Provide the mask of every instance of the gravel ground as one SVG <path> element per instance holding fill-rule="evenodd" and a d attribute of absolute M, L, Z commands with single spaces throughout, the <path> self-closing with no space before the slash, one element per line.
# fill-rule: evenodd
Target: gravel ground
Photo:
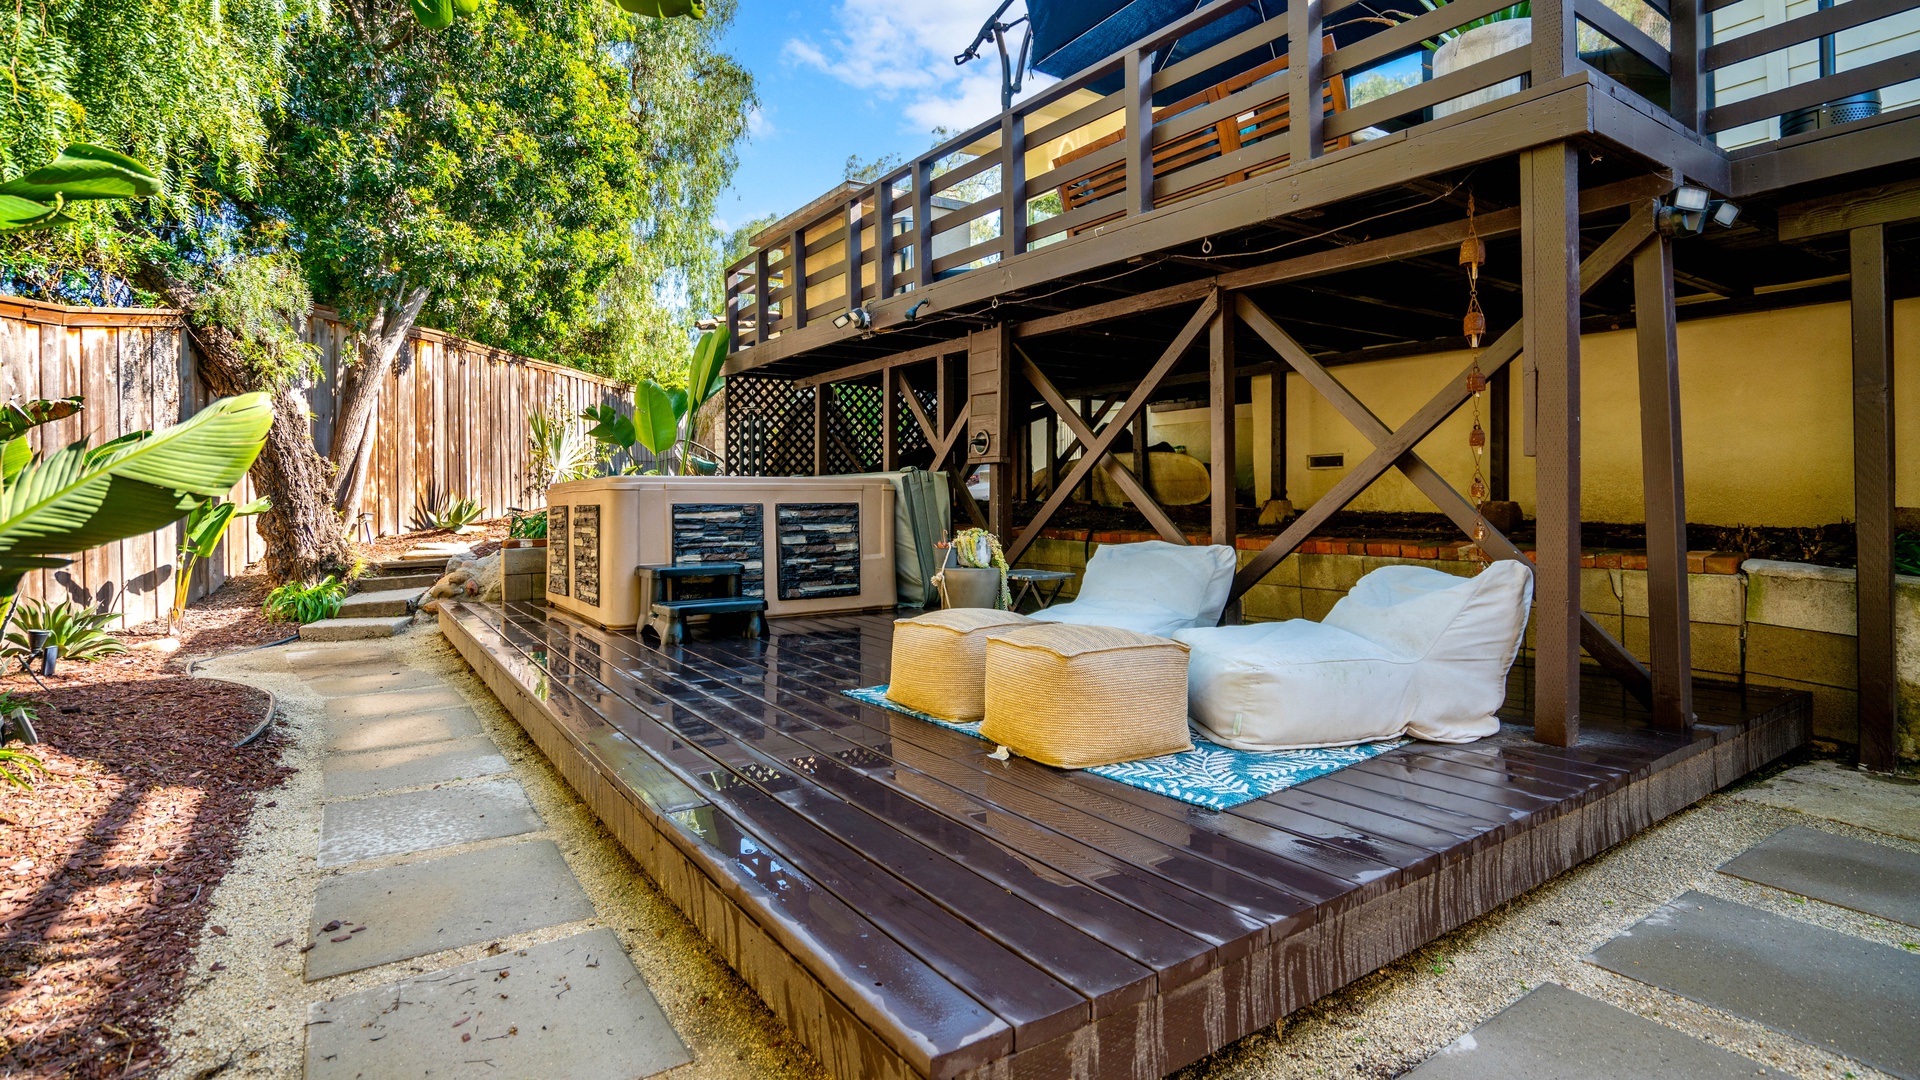
<path fill-rule="evenodd" d="M 1176 1074 L 1183 1080 L 1245 1080 L 1314 1077 L 1388 1078 L 1400 1075 L 1541 983 L 1553 981 L 1800 1077 L 1878 1080 L 1884 1075 L 1817 1048 L 1581 962 L 1591 950 L 1690 888 L 1896 946 L 1919 948 L 1914 930 L 1718 875 L 1716 867 L 1780 828 L 1796 823 L 1920 851 L 1917 843 L 1746 799 L 1736 791 L 1717 795 L 1352 985 Z M 392 981 L 408 973 L 466 962 L 482 954 L 479 946 L 339 977 L 310 988 L 299 980 L 299 953 L 272 943 L 302 936 L 319 872 L 313 858 L 318 819 L 318 704 L 268 651 L 219 662 L 213 669 L 279 693 L 293 737 L 284 760 L 301 773 L 275 793 L 279 805 L 256 814 L 245 854 L 216 895 L 210 920 L 229 929 L 227 937 L 206 937 L 195 959 L 195 989 L 169 1019 L 177 1078 L 203 1078 L 209 1066 L 231 1065 L 223 1076 L 297 1076 L 306 1002 Z M 435 630 L 423 624 L 395 644 L 415 665 L 444 677 L 468 698 L 537 806 L 597 911 L 599 918 L 505 941 L 515 948 L 605 924 L 618 933 L 695 1059 L 670 1077 L 792 1077 L 824 1075 L 818 1065 L 647 879 Z"/>
<path fill-rule="evenodd" d="M 304 940 L 316 885 L 329 873 L 316 866 L 323 731 L 322 702 L 285 668 L 278 649 L 203 664 L 202 671 L 250 682 L 279 695 L 286 724 L 294 733 L 282 762 L 300 772 L 275 792 L 276 806 L 257 813 L 243 854 L 214 896 L 210 921 L 227 928 L 227 936 L 205 938 L 194 958 L 190 993 L 165 1021 L 173 1063 L 165 1075 L 190 1080 L 212 1077 L 293 1077 L 301 1074 L 306 1004 L 389 983 L 410 974 L 479 960 L 487 946 L 477 945 L 305 984 L 296 943 Z M 500 940 L 506 948 L 520 948 L 599 926 L 613 928 L 695 1060 L 664 1075 L 674 1080 L 822 1077 L 821 1068 L 648 880 L 430 623 L 415 627 L 393 644 L 414 665 L 443 677 L 466 696 L 549 827 L 545 835 L 557 844 L 597 911 L 597 918 Z M 528 840 L 519 836 L 446 850 L 442 854 Z M 418 857 L 353 864 L 352 872 Z"/>

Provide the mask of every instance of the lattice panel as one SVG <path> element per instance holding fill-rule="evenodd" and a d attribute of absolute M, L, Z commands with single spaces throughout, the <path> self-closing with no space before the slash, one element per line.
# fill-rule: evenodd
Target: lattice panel
<path fill-rule="evenodd" d="M 829 436 L 826 445 L 826 472 L 830 474 L 857 473 L 877 470 L 881 462 L 881 442 L 882 401 L 879 387 L 844 383 L 830 385 L 826 409 L 826 425 Z"/>
<path fill-rule="evenodd" d="M 899 433 L 897 445 L 900 464 L 924 467 L 930 462 L 931 446 L 913 413 L 902 400 L 897 409 Z M 930 390 L 925 391 L 909 387 L 907 391 L 917 398 L 928 417 L 938 423 L 937 396 Z"/>
<path fill-rule="evenodd" d="M 813 473 L 813 390 L 796 388 L 790 380 L 756 376 L 735 376 L 727 380 L 726 413 L 726 470 L 729 475 L 802 476 Z"/>

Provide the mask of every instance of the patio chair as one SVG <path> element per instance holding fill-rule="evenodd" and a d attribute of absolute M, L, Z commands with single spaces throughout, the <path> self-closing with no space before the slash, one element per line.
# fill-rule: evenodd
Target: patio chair
<path fill-rule="evenodd" d="M 1172 635 L 1189 646 L 1189 708 L 1194 719 L 1223 745 L 1258 751 L 1347 745 L 1407 735 L 1434 742 L 1466 742 L 1497 733 L 1500 722 L 1494 714 L 1505 699 L 1507 675 L 1521 645 L 1532 597 L 1533 575 L 1528 563 L 1497 560 L 1475 577 L 1463 579 L 1424 567 L 1392 565 L 1369 572 L 1320 622 L 1299 619 L 1253 625 L 1188 629 Z"/>
<path fill-rule="evenodd" d="M 1235 550 L 1225 546 L 1189 546 L 1149 540 L 1141 543 L 1102 545 L 1088 562 L 1076 600 L 1041 610 L 1030 616 L 1037 621 L 1113 627 L 1163 637 L 1185 628 L 1214 626 L 1222 615 L 1236 568 Z"/>

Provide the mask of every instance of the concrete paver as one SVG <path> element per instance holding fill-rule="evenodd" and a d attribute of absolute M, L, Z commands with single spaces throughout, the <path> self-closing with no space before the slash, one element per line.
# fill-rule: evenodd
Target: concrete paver
<path fill-rule="evenodd" d="M 1786 1075 L 1622 1009 L 1547 982 L 1445 1048 L 1409 1074 L 1404 1080 L 1727 1080 Z"/>
<path fill-rule="evenodd" d="M 404 712 L 333 722 L 326 749 L 334 754 L 400 747 L 477 735 L 481 730 L 478 719 L 468 707 L 460 706 L 431 711 Z"/>
<path fill-rule="evenodd" d="M 357 666 L 404 666 L 404 662 L 397 659 L 394 650 L 386 644 L 372 645 L 292 648 L 284 651 L 284 659 L 290 669 L 303 676 L 337 669 L 350 670 Z"/>
<path fill-rule="evenodd" d="M 411 622 L 410 616 L 356 618 L 332 618 L 304 624 L 300 629 L 300 639 L 307 641 L 338 641 L 386 638 L 402 633 Z"/>
<path fill-rule="evenodd" d="M 339 721 L 435 710 L 462 706 L 466 703 L 455 690 L 442 685 L 384 692 L 367 692 L 355 696 L 328 701 L 325 712 L 329 720 Z"/>
<path fill-rule="evenodd" d="M 308 685 L 322 696 L 337 697 L 413 689 L 423 689 L 441 685 L 440 681 L 430 673 L 414 668 L 401 666 L 393 670 L 362 671 L 342 671 L 338 673 L 308 676 Z"/>
<path fill-rule="evenodd" d="M 1690 890 L 1595 951 L 1591 961 L 1606 969 L 1739 1016 L 1902 1077 L 1920 1078 L 1920 1031 L 1911 1018 L 1920 1015 L 1920 957 L 1895 948 Z"/>
<path fill-rule="evenodd" d="M 1719 872 L 1842 907 L 1920 927 L 1920 854 L 1803 827 L 1785 828 L 1720 867 Z"/>
<path fill-rule="evenodd" d="M 314 948 L 305 955 L 308 981 L 591 917 L 595 912 L 552 841 L 537 840 L 328 878 L 317 890 L 310 931 Z M 337 920 L 343 925 L 330 932 L 323 928 Z"/>
<path fill-rule="evenodd" d="M 324 867 L 515 835 L 541 829 L 541 822 L 517 781 L 503 778 L 326 804 L 322 813 L 318 863 Z"/>
<path fill-rule="evenodd" d="M 689 1062 L 689 1056 L 611 930 L 601 929 L 314 1005 L 310 1008 L 306 1075 L 313 1080 L 360 1078 L 566 1077 L 570 1080 L 632 1080 Z"/>
<path fill-rule="evenodd" d="M 1801 766 L 1734 793 L 1733 798 L 1771 805 L 1920 842 L 1920 784 L 1909 778 L 1872 775 L 1828 760 Z"/>
<path fill-rule="evenodd" d="M 327 799 L 361 795 L 380 791 L 495 775 L 511 771 L 508 763 L 488 737 L 479 735 L 389 749 L 327 756 L 324 766 L 323 794 Z"/>
<path fill-rule="evenodd" d="M 409 615 L 424 593 L 426 588 L 392 587 L 354 593 L 343 600 L 338 613 L 342 618 L 355 618 Z"/>

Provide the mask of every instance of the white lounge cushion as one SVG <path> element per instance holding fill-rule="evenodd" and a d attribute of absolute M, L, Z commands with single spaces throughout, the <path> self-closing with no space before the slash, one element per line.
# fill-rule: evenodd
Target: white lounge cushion
<path fill-rule="evenodd" d="M 1252 751 L 1344 745 L 1405 734 L 1436 742 L 1465 742 L 1497 733 L 1500 724 L 1494 714 L 1505 698 L 1507 673 L 1520 647 L 1532 594 L 1532 569 L 1524 563 L 1500 561 L 1467 580 L 1422 567 L 1390 566 L 1370 572 L 1319 624 L 1304 620 L 1180 631 L 1173 637 L 1191 646 L 1188 696 L 1193 717 L 1221 743 Z"/>
<path fill-rule="evenodd" d="M 1322 622 L 1421 658 L 1408 693 L 1407 733 L 1417 738 L 1441 742 L 1464 742 L 1496 733 L 1499 725 L 1493 714 L 1505 699 L 1507 674 L 1521 646 L 1534 588 L 1531 566 L 1516 560 L 1498 560 L 1467 580 L 1428 568 L 1404 565 L 1384 566 L 1363 577 Z"/>
<path fill-rule="evenodd" d="M 1037 621 L 1110 626 L 1158 636 L 1170 636 L 1179 629 L 1215 625 L 1224 609 L 1238 562 L 1233 548 L 1222 545 L 1196 546 L 1150 541 L 1138 543 L 1102 545 L 1088 562 L 1076 600 L 1033 613 Z"/>
<path fill-rule="evenodd" d="M 1416 663 L 1415 658 L 1338 629 L 1306 620 L 1181 630 L 1174 638 L 1192 647 L 1188 662 L 1189 712 L 1217 743 L 1245 750 L 1262 751 L 1346 745 L 1398 736 L 1405 728 L 1403 699 Z"/>

